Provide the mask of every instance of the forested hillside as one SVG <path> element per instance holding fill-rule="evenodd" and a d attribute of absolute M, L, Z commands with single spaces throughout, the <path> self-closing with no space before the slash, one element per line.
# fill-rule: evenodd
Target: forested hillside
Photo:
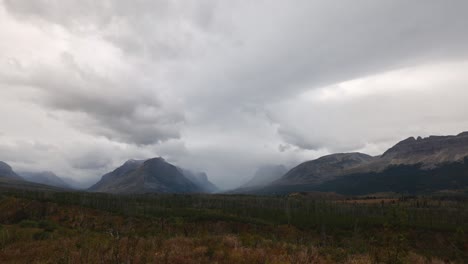
<path fill-rule="evenodd" d="M 331 196 L 327 194 L 295 194 L 283 197 L 267 197 L 212 195 L 116 195 L 107 194 L 9 191 L 3 190 L 0 199 L 0 263 L 117 263 L 382 263 L 438 263 L 444 260 L 454 263 L 466 263 L 468 259 L 468 211 L 466 198 L 453 196 L 427 197 L 397 197 L 391 198 Z"/>

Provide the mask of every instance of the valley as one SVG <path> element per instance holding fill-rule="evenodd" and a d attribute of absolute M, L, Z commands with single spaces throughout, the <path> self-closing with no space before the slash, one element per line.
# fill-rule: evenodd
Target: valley
<path fill-rule="evenodd" d="M 210 181 L 208 174 L 175 166 L 160 157 L 143 160 L 129 160 L 114 170 L 102 176 L 98 182 L 86 189 L 74 189 L 52 172 L 17 172 L 4 161 L 0 165 L 0 263 L 251 263 L 468 263 L 468 133 L 455 136 L 420 138 L 410 138 L 399 143 L 380 156 L 375 157 L 360 153 L 337 153 L 304 162 L 288 170 L 282 165 L 262 166 L 250 180 L 234 190 L 222 191 Z"/>

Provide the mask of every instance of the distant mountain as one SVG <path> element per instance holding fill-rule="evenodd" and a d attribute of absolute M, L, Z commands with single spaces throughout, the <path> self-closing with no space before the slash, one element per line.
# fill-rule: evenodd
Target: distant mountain
<path fill-rule="evenodd" d="M 4 162 L 0 161 L 0 190 L 17 189 L 27 190 L 44 191 L 63 191 L 64 189 L 53 186 L 31 182 L 24 179 L 14 172 L 11 166 L 10 166 Z"/>
<path fill-rule="evenodd" d="M 121 166 L 115 170 L 104 175 L 101 180 L 90 188 L 89 191 L 115 193 L 193 193 L 206 192 L 206 187 L 202 186 L 198 182 L 206 183 L 203 175 L 198 175 L 194 173 L 185 171 L 167 162 L 162 158 L 154 158 L 145 161 L 139 160 L 130 160 L 126 162 Z M 190 174 L 189 178 L 185 174 Z M 190 176 L 193 180 L 189 179 Z"/>
<path fill-rule="evenodd" d="M 254 187 L 264 186 L 273 182 L 279 179 L 286 174 L 287 170 L 287 168 L 283 165 L 266 165 L 257 169 L 257 170 L 252 178 L 246 183 L 241 186 L 241 188 L 245 188 Z"/>
<path fill-rule="evenodd" d="M 446 190 L 468 190 L 468 132 L 453 136 L 431 136 L 427 138 L 409 138 L 400 142 L 388 150 L 381 156 L 373 157 L 360 153 L 353 153 L 333 154 L 314 160 L 305 162 L 292 169 L 280 179 L 264 187 L 251 190 L 247 193 L 266 194 L 285 194 L 295 192 L 334 192 L 344 194 L 367 194 L 381 192 L 396 192 L 409 194 L 428 193 Z"/>
<path fill-rule="evenodd" d="M 32 182 L 58 187 L 67 189 L 71 189 L 72 187 L 66 183 L 63 179 L 59 177 L 52 172 L 48 171 L 43 171 L 45 172 L 19 172 L 20 175 L 26 180 Z"/>
<path fill-rule="evenodd" d="M 202 172 L 195 172 L 185 169 L 179 168 L 183 175 L 198 186 L 203 190 L 203 192 L 209 193 L 213 193 L 219 191 L 218 187 L 208 180 L 206 173 Z"/>
<path fill-rule="evenodd" d="M 73 189 L 80 190 L 85 190 L 89 188 L 91 186 L 96 183 L 95 181 L 91 180 L 78 180 L 73 178 L 63 177 L 62 180 L 69 186 Z"/>
<path fill-rule="evenodd" d="M 13 179 L 22 180 L 22 178 L 16 174 L 13 170 L 11 166 L 4 162 L 0 161 L 0 178 L 4 178 Z"/>

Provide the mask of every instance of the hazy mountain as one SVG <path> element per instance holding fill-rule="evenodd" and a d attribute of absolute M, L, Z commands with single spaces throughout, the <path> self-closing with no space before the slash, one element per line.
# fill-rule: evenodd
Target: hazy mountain
<path fill-rule="evenodd" d="M 279 179 L 284 175 L 286 174 L 287 170 L 287 168 L 283 165 L 266 165 L 259 168 L 258 168 L 253 177 L 246 183 L 241 186 L 241 188 L 255 187 L 264 186 L 273 182 Z"/>
<path fill-rule="evenodd" d="M 22 180 L 22 178 L 16 174 L 13 170 L 11 166 L 4 162 L 0 161 L 0 177 L 3 178 L 13 179 Z"/>
<path fill-rule="evenodd" d="M 64 189 L 53 186 L 28 181 L 19 176 L 13 171 L 12 167 L 5 163 L 0 161 L 0 189 L 4 190 L 7 189 L 20 189 L 29 190 L 52 191 L 63 191 Z"/>
<path fill-rule="evenodd" d="M 219 188 L 211 182 L 209 181 L 207 176 L 206 173 L 202 172 L 195 172 L 185 169 L 179 168 L 183 175 L 198 186 L 203 190 L 203 192 L 209 193 L 213 193 L 219 191 Z"/>
<path fill-rule="evenodd" d="M 61 178 L 67 185 L 74 189 L 79 190 L 84 190 L 89 188 L 97 182 L 93 180 L 79 180 L 71 178 L 66 177 L 62 177 L 64 178 Z"/>
<path fill-rule="evenodd" d="M 89 190 L 97 192 L 122 193 L 189 193 L 206 192 L 204 188 L 195 183 L 184 174 L 181 169 L 167 162 L 162 158 L 155 158 L 144 161 L 138 160 L 130 160 L 112 172 L 105 174 L 99 182 L 92 186 Z M 201 181 L 203 177 L 199 178 L 194 173 L 194 177 Z"/>
<path fill-rule="evenodd" d="M 52 172 L 48 171 L 43 171 L 45 172 L 19 172 L 19 173 L 24 179 L 28 181 L 57 187 L 70 189 L 72 187 L 66 183 L 63 179 L 59 177 Z"/>
<path fill-rule="evenodd" d="M 279 194 L 294 192 L 320 191 L 325 192 L 335 192 L 345 194 L 364 194 L 380 192 L 396 192 L 412 194 L 417 193 L 428 193 L 448 189 L 468 189 L 468 133 L 464 132 L 456 136 L 431 136 L 427 138 L 409 138 L 400 142 L 388 150 L 382 156 L 372 157 L 365 154 L 356 153 L 333 154 L 314 160 L 305 162 L 292 169 L 280 179 L 264 187 L 249 191 L 248 193 Z"/>

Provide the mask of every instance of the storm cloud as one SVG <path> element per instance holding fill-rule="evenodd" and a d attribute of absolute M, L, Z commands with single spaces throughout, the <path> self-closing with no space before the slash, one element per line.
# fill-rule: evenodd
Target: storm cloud
<path fill-rule="evenodd" d="M 468 97 L 468 33 L 467 1 L 461 1 L 301 1 L 144 1 L 0 0 L 0 159 L 22 170 L 42 169 L 78 179 L 93 179 L 128 159 L 161 156 L 181 166 L 206 171 L 212 181 L 224 188 L 235 187 L 252 175 L 255 169 L 266 164 L 285 164 L 289 166 L 332 152 L 360 151 L 377 155 L 404 137 L 435 134 L 455 134 L 468 129 L 468 113 L 463 99 Z"/>

